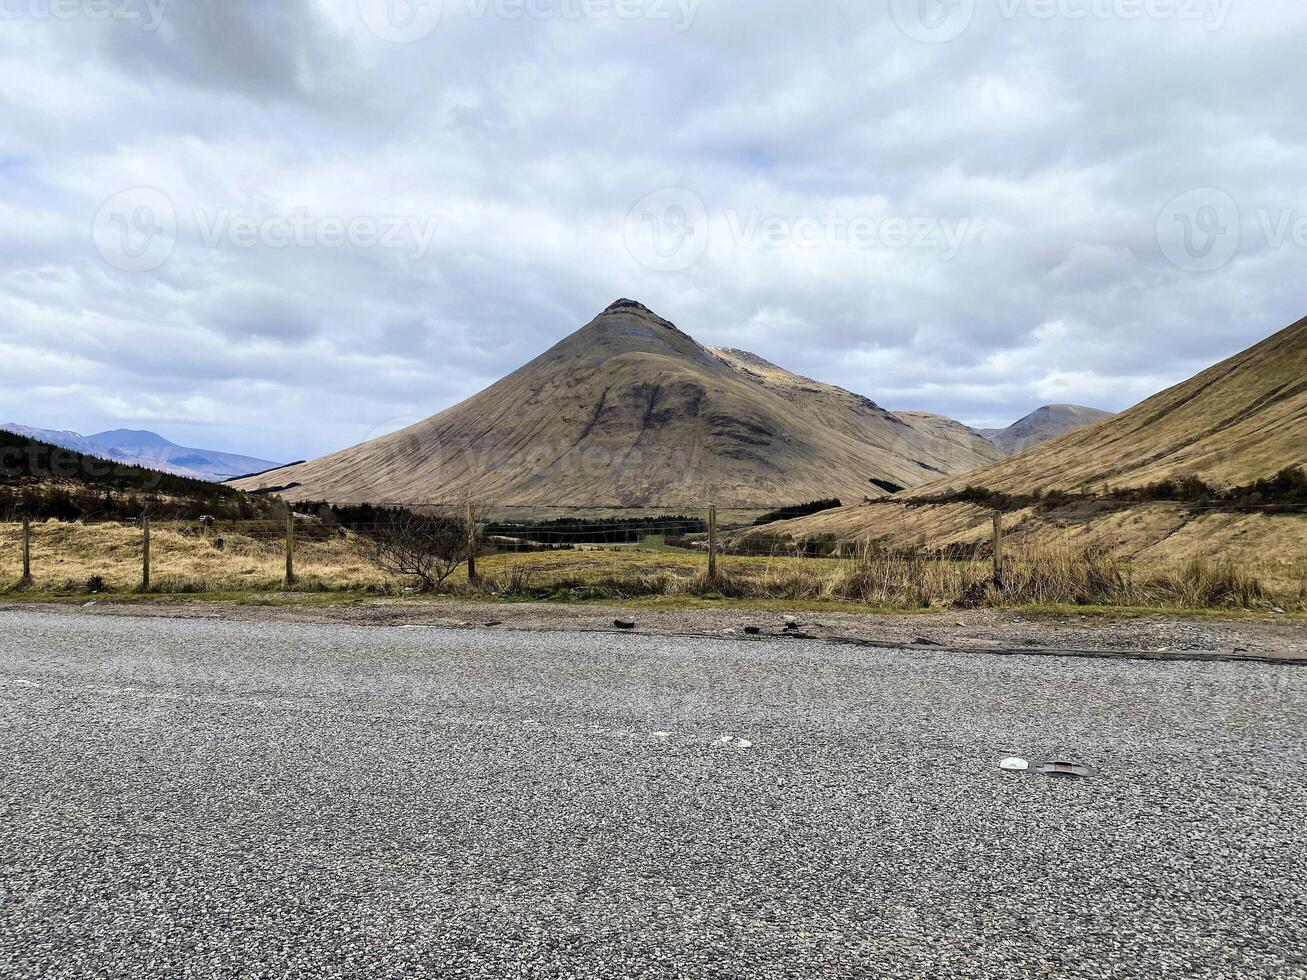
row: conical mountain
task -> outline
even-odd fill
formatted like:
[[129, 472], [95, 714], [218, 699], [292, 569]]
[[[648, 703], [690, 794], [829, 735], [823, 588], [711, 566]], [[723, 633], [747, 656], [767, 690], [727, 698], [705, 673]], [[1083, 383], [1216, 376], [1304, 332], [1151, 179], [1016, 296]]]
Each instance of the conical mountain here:
[[793, 375], [746, 352], [710, 350], [636, 301], [618, 300], [591, 322], [524, 366], [473, 397], [407, 429], [334, 454], [235, 483], [247, 491], [278, 486], [287, 498], [380, 503], [450, 502], [467, 497], [500, 505], [543, 507], [701, 507], [712, 500], [724, 507], [763, 507], [835, 496], [850, 501], [883, 494], [875, 482], [911, 487], [997, 459], [1002, 453], [981, 437], [892, 414], [865, 397]]

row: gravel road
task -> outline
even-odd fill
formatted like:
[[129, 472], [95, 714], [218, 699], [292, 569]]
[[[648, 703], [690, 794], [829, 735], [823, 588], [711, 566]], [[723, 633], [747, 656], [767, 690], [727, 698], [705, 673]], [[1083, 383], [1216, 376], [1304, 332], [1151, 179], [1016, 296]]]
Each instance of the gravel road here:
[[[175, 619], [9, 611], [0, 617], [0, 977], [27, 977], [1141, 977], [1307, 978], [1307, 668], [1261, 664], [1125, 662], [869, 650], [817, 643]], [[1101, 778], [1075, 782], [998, 771], [1004, 756], [1071, 755], [1103, 769]]]

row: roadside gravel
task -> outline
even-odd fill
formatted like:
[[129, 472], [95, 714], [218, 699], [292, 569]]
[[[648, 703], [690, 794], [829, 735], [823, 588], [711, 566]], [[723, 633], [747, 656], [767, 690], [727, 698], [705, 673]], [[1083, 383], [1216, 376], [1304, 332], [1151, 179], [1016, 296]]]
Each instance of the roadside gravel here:
[[[1200, 977], [1307, 977], [1307, 670], [1281, 665], [1009, 658], [786, 641], [545, 632], [0, 611], [0, 976], [9, 977]], [[1067, 782], [997, 770], [1010, 753], [1033, 759], [1069, 754], [1101, 768], [1101, 778]]]
[[1146, 612], [1043, 614], [997, 609], [931, 611], [923, 613], [870, 613], [854, 609], [750, 608], [727, 604], [689, 608], [641, 605], [463, 601], [453, 598], [374, 600], [344, 605], [315, 605], [310, 597], [289, 596], [284, 604], [261, 606], [208, 601], [121, 601], [113, 597], [89, 598], [81, 605], [0, 604], [0, 611], [39, 608], [99, 615], [227, 618], [241, 621], [373, 625], [421, 625], [468, 628], [490, 624], [498, 630], [613, 632], [615, 619], [635, 622], [637, 634], [665, 636], [714, 636], [745, 641], [747, 627], [758, 628], [765, 637], [787, 635], [787, 619], [802, 623], [801, 636], [891, 647], [934, 646], [959, 652], [1094, 652], [1161, 659], [1260, 659], [1307, 664], [1307, 618], [1271, 614], [1261, 617], [1180, 616]]

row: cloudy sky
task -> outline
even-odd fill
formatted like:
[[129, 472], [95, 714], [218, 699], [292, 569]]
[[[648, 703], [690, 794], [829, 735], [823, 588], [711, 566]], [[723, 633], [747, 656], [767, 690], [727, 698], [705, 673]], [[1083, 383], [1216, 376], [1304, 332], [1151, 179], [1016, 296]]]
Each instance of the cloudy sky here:
[[0, 420], [87, 432], [117, 426], [152, 428], [178, 441], [284, 460], [322, 454], [444, 409], [530, 359], [621, 296], [639, 299], [705, 343], [746, 348], [793, 370], [861, 392], [892, 408], [936, 410], [978, 425], [1004, 424], [1051, 400], [1121, 409], [1307, 314], [1307, 113], [1302, 112], [1307, 6], [1292, 0], [372, 0], [0, 0]]

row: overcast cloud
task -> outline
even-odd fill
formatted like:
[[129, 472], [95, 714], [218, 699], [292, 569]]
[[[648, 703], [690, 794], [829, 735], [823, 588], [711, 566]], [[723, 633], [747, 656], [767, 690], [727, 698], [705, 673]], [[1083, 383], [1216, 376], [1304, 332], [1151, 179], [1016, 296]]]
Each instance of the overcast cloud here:
[[1070, 401], [1119, 410], [1307, 314], [1307, 113], [1302, 112], [1307, 6], [1292, 0], [418, 0], [0, 0], [0, 420], [85, 431], [121, 426], [152, 428], [178, 441], [287, 460], [338, 449], [446, 408], [532, 358], [622, 295], [641, 300], [704, 343], [746, 348], [790, 369], [858, 391], [891, 408], [936, 410], [978, 425], [1006, 424], [1047, 401]]

